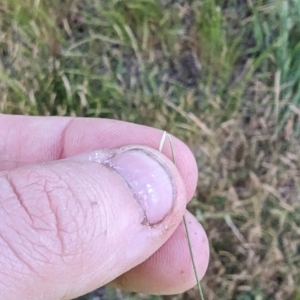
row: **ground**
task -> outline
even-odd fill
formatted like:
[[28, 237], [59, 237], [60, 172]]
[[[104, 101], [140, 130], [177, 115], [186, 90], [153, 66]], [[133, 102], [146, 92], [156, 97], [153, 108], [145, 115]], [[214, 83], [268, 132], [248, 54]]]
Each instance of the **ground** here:
[[[224, 299], [253, 300], [281, 299], [300, 300], [300, 195], [299, 124], [300, 108], [300, 1], [294, 0], [218, 0], [68, 0], [64, 1], [2, 0], [0, 4], [0, 112], [18, 114], [43, 115], [65, 115], [121, 119], [164, 129], [184, 140], [193, 150], [199, 166], [199, 185], [194, 199], [189, 207], [206, 229], [211, 246], [211, 259], [208, 272], [202, 282], [205, 300]], [[122, 295], [123, 299], [198, 299], [195, 289], [182, 295], [162, 298], [138, 295]], [[96, 296], [86, 296], [86, 300]]]

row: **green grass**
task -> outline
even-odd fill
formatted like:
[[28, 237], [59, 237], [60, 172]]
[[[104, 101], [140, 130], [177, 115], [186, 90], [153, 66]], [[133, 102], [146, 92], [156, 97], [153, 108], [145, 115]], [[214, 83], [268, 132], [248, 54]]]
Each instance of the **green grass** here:
[[[296, 0], [250, 1], [228, 0], [177, 0], [111, 0], [59, 1], [3, 0], [0, 5], [0, 112], [39, 115], [66, 115], [115, 118], [162, 128], [181, 138], [190, 145], [198, 161], [200, 180], [195, 198], [190, 207], [208, 232], [211, 245], [211, 260], [208, 272], [202, 283], [206, 299], [227, 299], [250, 300], [284, 299], [297, 300], [300, 294], [300, 237], [299, 173], [300, 59], [300, 2]], [[164, 299], [196, 299], [194, 290], [181, 295]], [[143, 296], [128, 296], [127, 299], [135, 299]]]

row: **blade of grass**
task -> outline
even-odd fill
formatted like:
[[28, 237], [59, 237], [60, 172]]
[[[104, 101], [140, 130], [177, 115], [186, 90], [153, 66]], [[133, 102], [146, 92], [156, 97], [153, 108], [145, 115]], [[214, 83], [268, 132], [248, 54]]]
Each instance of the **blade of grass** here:
[[[193, 267], [194, 272], [200, 297], [201, 300], [204, 300], [204, 298], [197, 270], [193, 252], [192, 245], [191, 241], [188, 227], [187, 222], [185, 217], [184, 215], [183, 220], [187, 237], [189, 250]], [[170, 144], [171, 149], [172, 159], [173, 162], [176, 166], [176, 161], [173, 143], [172, 140], [171, 135], [169, 134], [165, 131], [160, 142], [159, 149], [160, 152], [162, 152], [166, 139], [168, 139]]]

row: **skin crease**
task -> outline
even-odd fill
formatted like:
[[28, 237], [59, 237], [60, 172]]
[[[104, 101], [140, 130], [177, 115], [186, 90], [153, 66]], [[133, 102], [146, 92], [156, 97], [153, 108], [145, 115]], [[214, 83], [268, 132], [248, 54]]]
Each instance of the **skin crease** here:
[[[19, 172], [21, 166], [45, 162], [56, 165], [60, 159], [68, 158], [98, 149], [121, 147], [127, 145], [143, 145], [157, 150], [163, 131], [147, 127], [118, 121], [99, 119], [29, 117], [0, 115], [0, 171], [14, 170]], [[167, 232], [166, 236], [158, 239], [154, 229], [152, 238], [156, 244], [149, 251], [148, 247], [142, 251], [143, 255], [137, 254], [139, 258], [135, 266], [133, 262], [121, 266], [115, 261], [115, 274], [120, 273], [112, 283], [125, 289], [146, 293], [159, 294], [169, 294], [182, 292], [192, 287], [195, 282], [182, 224], [178, 225], [182, 217], [185, 203], [190, 200], [195, 190], [197, 179], [197, 166], [193, 156], [185, 144], [175, 138], [173, 138], [178, 171], [171, 162], [163, 162], [168, 164], [177, 180], [176, 186], [182, 190], [180, 194], [182, 198], [177, 205], [175, 211], [168, 217], [164, 226], [168, 223], [170, 228]], [[69, 299], [81, 295], [98, 287], [102, 278], [107, 271], [101, 276], [101, 272], [98, 267], [90, 275], [90, 271], [98, 263], [106, 258], [95, 255], [98, 247], [95, 243], [93, 251], [88, 254], [96, 260], [85, 259], [86, 269], [79, 268], [71, 271], [66, 270], [68, 274], [73, 274], [60, 285], [64, 293], [55, 295], [51, 294], [49, 299]], [[203, 276], [207, 268], [209, 253], [207, 238], [201, 226], [192, 216], [188, 215], [191, 225], [192, 241], [195, 250], [195, 257], [199, 271], [199, 275]], [[48, 299], [44, 297], [47, 293], [51, 293], [57, 281], [57, 272], [61, 272], [54, 262], [51, 270], [53, 274], [47, 275], [40, 285], [40, 297], [36, 295], [36, 299]], [[126, 236], [121, 234], [118, 241], [111, 242], [108, 249], [120, 249], [121, 253], [111, 253], [112, 257], [122, 256], [124, 247], [126, 248]], [[139, 230], [130, 223], [127, 223], [126, 213], [123, 220], [129, 232]], [[163, 153], [171, 160], [171, 150], [165, 146]], [[33, 279], [28, 281], [28, 289], [37, 285]], [[6, 276], [12, 276], [12, 280], [22, 280], [22, 276], [18, 279], [7, 273]], [[119, 182], [117, 178], [112, 177], [111, 182]], [[142, 245], [132, 239], [131, 244]], [[112, 281], [114, 275], [112, 274], [106, 281]], [[121, 190], [122, 196], [126, 190]], [[171, 271], [171, 276], [165, 276]], [[69, 264], [64, 268], [70, 268]], [[44, 169], [47, 174], [48, 169]], [[84, 178], [88, 177], [87, 173]]]

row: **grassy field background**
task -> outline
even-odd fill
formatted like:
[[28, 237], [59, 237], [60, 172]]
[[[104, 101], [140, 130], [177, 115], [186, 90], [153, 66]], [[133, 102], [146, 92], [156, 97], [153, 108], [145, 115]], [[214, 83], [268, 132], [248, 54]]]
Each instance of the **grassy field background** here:
[[[199, 182], [197, 192], [190, 207], [207, 231], [211, 245], [211, 260], [208, 272], [202, 282], [205, 299], [268, 300], [300, 300], [300, 144], [300, 1], [296, 0], [218, 0], [56, 0], [50, 1], [28, 0], [0, 0], [0, 112], [16, 114], [45, 115], [64, 115], [113, 118], [157, 127], [166, 130], [184, 140], [193, 150], [199, 165]], [[138, 295], [118, 295], [124, 299], [164, 299], [181, 300], [198, 299], [195, 289], [181, 295], [163, 298]], [[83, 299], [97, 299], [90, 295]]]

